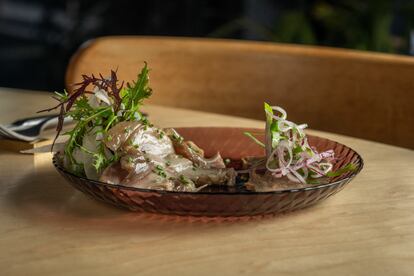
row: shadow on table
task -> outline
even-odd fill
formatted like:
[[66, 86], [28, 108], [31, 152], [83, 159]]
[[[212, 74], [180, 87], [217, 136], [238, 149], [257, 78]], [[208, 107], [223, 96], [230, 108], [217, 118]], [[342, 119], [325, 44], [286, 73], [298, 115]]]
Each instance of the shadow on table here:
[[[22, 173], [6, 196], [10, 203], [10, 207], [20, 215], [27, 219], [47, 224], [56, 224], [69, 227], [78, 227], [87, 230], [126, 231], [142, 232], [149, 231], [157, 231], [164, 232], [169, 231], [173, 228], [199, 230], [203, 228], [218, 229], [222, 226], [228, 227], [232, 225], [248, 225], [252, 222], [267, 220], [284, 220], [287, 215], [272, 215], [234, 218], [217, 218], [174, 216], [127, 211], [93, 200], [71, 186], [53, 169], [49, 158], [47, 166], [35, 166], [28, 168]], [[302, 210], [288, 215], [289, 217], [304, 214], [309, 210]]]

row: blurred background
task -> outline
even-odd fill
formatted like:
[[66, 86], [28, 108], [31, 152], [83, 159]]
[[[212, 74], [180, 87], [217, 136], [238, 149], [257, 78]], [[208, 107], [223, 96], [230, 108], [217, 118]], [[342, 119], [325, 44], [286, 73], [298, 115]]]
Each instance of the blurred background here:
[[0, 0], [0, 86], [52, 91], [64, 89], [64, 74], [69, 58], [84, 41], [98, 36], [113, 35], [160, 35], [241, 39], [328, 46], [409, 55], [414, 54], [414, 0], [370, 0], [366, 1], [350, 0], [329, 1], [325, 0], [294, 1], [250, 0], [229, 1], [183, 0], [168, 1], [156, 0], [149, 1], [103, 0]]

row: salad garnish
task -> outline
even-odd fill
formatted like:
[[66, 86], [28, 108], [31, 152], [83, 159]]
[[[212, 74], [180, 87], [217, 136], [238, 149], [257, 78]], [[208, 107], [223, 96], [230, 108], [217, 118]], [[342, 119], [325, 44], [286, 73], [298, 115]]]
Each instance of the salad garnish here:
[[[93, 165], [98, 172], [113, 162], [117, 160], [117, 156], [109, 153], [105, 148], [103, 141], [104, 136], [108, 141], [113, 137], [105, 135], [110, 128], [121, 121], [136, 120], [147, 123], [146, 119], [139, 110], [144, 99], [148, 98], [151, 94], [152, 90], [148, 85], [148, 74], [149, 70], [146, 62], [138, 75], [137, 80], [124, 86], [124, 82], [119, 83], [116, 71], [110, 70], [110, 77], [106, 78], [99, 74], [99, 78], [93, 74], [90, 76], [86, 75], [82, 75], [82, 81], [74, 85], [73, 92], [69, 94], [66, 90], [62, 93], [55, 92], [55, 98], [59, 103], [55, 106], [38, 112], [42, 112], [60, 109], [56, 131], [57, 131], [53, 144], [62, 131], [64, 118], [70, 116], [76, 124], [73, 129], [63, 134], [69, 136], [64, 150], [65, 156], [68, 160], [69, 164], [74, 171], [79, 172], [83, 170], [83, 165], [76, 161], [74, 154], [78, 149], [93, 156]], [[97, 141], [97, 145], [93, 149], [89, 149], [83, 145], [84, 136], [88, 134], [94, 134]]]
[[266, 152], [265, 167], [275, 179], [285, 177], [292, 181], [304, 184], [315, 183], [314, 179], [324, 177], [335, 177], [355, 168], [350, 164], [334, 172], [332, 170], [335, 157], [334, 151], [330, 150], [319, 152], [313, 147], [309, 145], [307, 136], [304, 131], [308, 126], [305, 124], [297, 124], [287, 120], [287, 112], [282, 108], [278, 106], [271, 106], [267, 103], [264, 103], [264, 109], [266, 116], [265, 139], [265, 145], [250, 133], [245, 133], [248, 137], [252, 138], [254, 142], [264, 147]]

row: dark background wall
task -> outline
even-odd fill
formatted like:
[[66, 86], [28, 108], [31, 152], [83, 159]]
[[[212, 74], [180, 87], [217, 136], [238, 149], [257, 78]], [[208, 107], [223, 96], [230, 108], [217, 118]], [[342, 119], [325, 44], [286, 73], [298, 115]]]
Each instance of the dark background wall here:
[[177, 0], [173, 1], [159, 0], [146, 1], [106, 0], [0, 0], [0, 86], [45, 90], [62, 90], [64, 73], [69, 58], [81, 43], [91, 38], [106, 35], [157, 35], [211, 37], [258, 40], [330, 46], [404, 54], [410, 54], [412, 46], [410, 40], [414, 23], [414, 0], [374, 1], [341, 0], [335, 1], [324, 0], [300, 1], [242, 0], [209, 1], [205, 0]]

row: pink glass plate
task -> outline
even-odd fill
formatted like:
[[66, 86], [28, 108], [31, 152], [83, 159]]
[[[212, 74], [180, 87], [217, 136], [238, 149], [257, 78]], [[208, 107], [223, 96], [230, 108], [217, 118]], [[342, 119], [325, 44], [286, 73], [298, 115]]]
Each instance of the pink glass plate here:
[[[360, 155], [349, 147], [327, 139], [309, 135], [309, 143], [319, 151], [333, 149], [338, 160], [334, 164], [334, 171], [350, 163], [356, 165], [356, 170], [348, 172], [340, 176], [331, 178], [328, 184], [318, 185], [295, 189], [289, 189], [280, 191], [260, 192], [253, 192], [236, 189], [231, 190], [224, 188], [205, 189], [199, 192], [181, 192], [152, 190], [108, 184], [80, 177], [65, 170], [58, 161], [57, 154], [53, 158], [53, 163], [60, 174], [75, 188], [96, 199], [116, 206], [134, 211], [143, 211], [167, 214], [201, 216], [242, 216], [261, 215], [291, 211], [307, 207], [319, 202], [338, 192], [360, 172], [363, 166], [363, 161]], [[219, 151], [223, 157], [236, 160], [246, 156], [264, 156], [263, 150], [242, 133], [246, 131], [261, 133], [259, 137], [263, 138], [263, 131], [256, 129], [209, 127], [194, 127], [190, 128], [179, 128], [175, 129], [187, 140], [191, 140], [204, 149], [207, 156], [212, 155]]]

